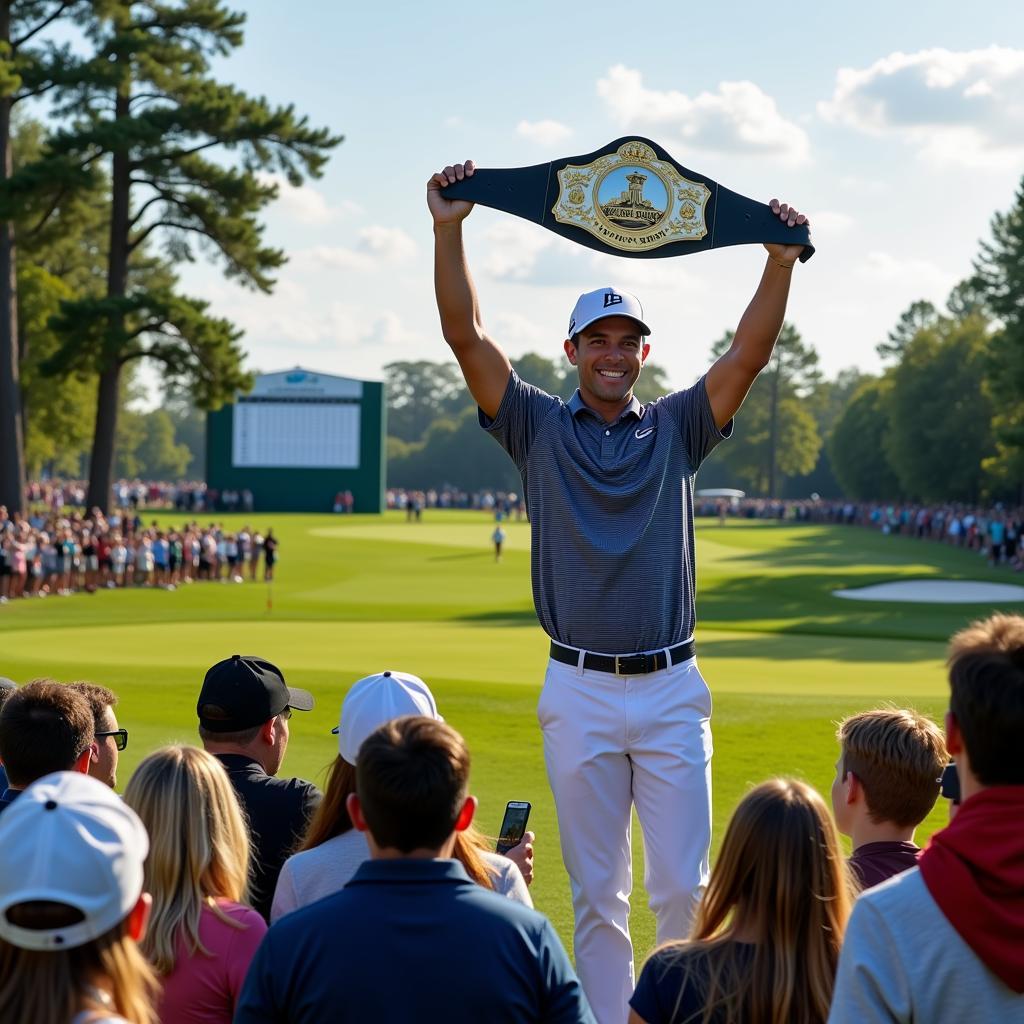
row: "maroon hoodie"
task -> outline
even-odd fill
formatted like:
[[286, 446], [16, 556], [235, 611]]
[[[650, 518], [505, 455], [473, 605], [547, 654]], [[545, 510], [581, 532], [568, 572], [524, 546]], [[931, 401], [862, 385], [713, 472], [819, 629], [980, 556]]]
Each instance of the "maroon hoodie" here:
[[1024, 994], [1024, 785], [986, 788], [966, 801], [948, 827], [934, 835], [919, 859], [920, 872], [929, 891], [946, 918], [987, 967], [1016, 992]]

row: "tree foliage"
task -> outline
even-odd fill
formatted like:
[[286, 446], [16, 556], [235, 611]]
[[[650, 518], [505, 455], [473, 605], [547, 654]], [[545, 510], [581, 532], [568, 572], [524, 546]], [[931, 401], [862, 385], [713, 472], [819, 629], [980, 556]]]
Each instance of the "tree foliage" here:
[[917, 300], [901, 313], [897, 323], [888, 334], [886, 340], [876, 345], [876, 351], [883, 360], [898, 362], [902, 357], [907, 346], [919, 331], [935, 326], [941, 316], [933, 303], [926, 300]]
[[210, 314], [205, 303], [177, 294], [171, 285], [151, 289], [132, 281], [131, 272], [150, 239], [159, 240], [172, 262], [192, 261], [204, 253], [219, 263], [225, 274], [254, 289], [268, 291], [285, 254], [264, 242], [260, 213], [278, 191], [267, 172], [283, 174], [292, 185], [320, 174], [330, 149], [340, 141], [325, 129], [315, 129], [290, 106], [276, 106], [214, 79], [210, 63], [241, 45], [244, 15], [227, 9], [219, 0], [181, 0], [175, 4], [137, 0], [94, 0], [85, 30], [94, 52], [58, 91], [58, 112], [65, 124], [49, 141], [47, 168], [63, 170], [70, 180], [89, 181], [105, 163], [109, 168], [110, 198], [106, 214], [109, 230], [105, 295], [66, 302], [59, 326], [66, 341], [49, 365], [56, 371], [89, 365], [99, 376], [88, 502], [106, 508], [110, 494], [121, 374], [126, 363], [144, 358], [157, 361], [169, 379], [191, 383], [199, 406], [214, 408], [248, 384], [236, 330]]
[[[716, 466], [727, 469], [745, 488], [760, 494], [776, 495], [781, 491], [782, 477], [806, 475], [814, 470], [823, 443], [815, 417], [808, 402], [823, 382], [818, 353], [813, 346], [805, 342], [794, 326], [787, 323], [782, 328], [768, 366], [756, 379], [736, 418], [741, 436], [734, 442], [721, 446], [714, 457]], [[714, 344], [711, 352], [716, 358], [728, 352], [736, 333], [729, 330]]]
[[891, 432], [889, 417], [889, 393], [892, 388], [891, 378], [871, 378], [861, 383], [835, 424], [828, 442], [828, 447], [831, 464], [845, 495], [856, 500], [893, 499], [902, 496], [899, 481], [888, 460], [886, 441]]
[[978, 500], [984, 491], [983, 459], [995, 453], [991, 425], [994, 408], [984, 384], [989, 337], [983, 317], [973, 316], [961, 321], [943, 317], [935, 326], [919, 330], [905, 348], [900, 363], [892, 371], [887, 404], [890, 429], [883, 446], [905, 496], [924, 501]]
[[991, 339], [986, 376], [988, 387], [995, 404], [994, 430], [996, 451], [986, 466], [994, 476], [1019, 499], [1024, 500], [1024, 359], [1024, 179], [1008, 213], [996, 213], [991, 223], [992, 239], [983, 244], [975, 266], [978, 288], [983, 292], [988, 308], [1002, 326]]

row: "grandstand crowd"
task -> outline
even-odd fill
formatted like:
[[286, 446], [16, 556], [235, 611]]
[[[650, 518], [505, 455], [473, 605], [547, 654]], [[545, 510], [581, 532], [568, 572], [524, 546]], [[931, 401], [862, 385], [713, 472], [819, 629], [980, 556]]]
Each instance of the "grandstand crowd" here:
[[[301, 713], [314, 707], [314, 694], [287, 685], [282, 670], [258, 658], [235, 655], [212, 666], [196, 687], [197, 744], [164, 746], [144, 758], [117, 797], [118, 754], [128, 746], [132, 712], [107, 688], [90, 682], [0, 681], [0, 1019], [38, 1024], [268, 1024], [272, 1022], [595, 1022], [559, 936], [532, 904], [533, 833], [502, 857], [473, 825], [469, 751], [454, 722], [445, 722], [426, 682], [390, 669], [354, 682], [341, 703], [335, 756], [323, 791], [282, 771], [289, 743], [302, 743]], [[1024, 774], [1018, 746], [1024, 731], [1024, 617], [997, 614], [954, 635], [948, 658], [949, 710], [942, 728], [910, 708], [878, 707], [852, 715], [838, 726], [834, 780], [828, 799], [797, 779], [773, 778], [752, 787], [734, 810], [691, 930], [654, 950], [636, 981], [628, 1024], [824, 1024], [1020, 1022], [1024, 1019]], [[914, 833], [941, 795], [951, 820], [920, 850]], [[851, 837], [852, 856], [843, 856], [839, 833]]]
[[181, 585], [204, 581], [235, 582], [272, 580], [279, 542], [271, 529], [264, 534], [246, 525], [238, 530], [228, 530], [216, 522], [203, 526], [193, 520], [177, 528], [146, 525], [139, 514], [126, 507], [107, 516], [95, 508], [89, 514], [67, 510], [62, 504], [57, 511], [39, 505], [26, 516], [8, 514], [6, 507], [0, 505], [0, 604], [19, 598], [36, 598], [133, 586], [156, 587], [172, 590]]

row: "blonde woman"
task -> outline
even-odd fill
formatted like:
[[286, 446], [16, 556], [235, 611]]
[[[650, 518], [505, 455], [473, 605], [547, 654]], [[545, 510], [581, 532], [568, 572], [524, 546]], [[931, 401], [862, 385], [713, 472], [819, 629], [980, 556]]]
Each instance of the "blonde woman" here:
[[248, 966], [267, 928], [261, 916], [246, 905], [249, 865], [249, 837], [235, 793], [223, 767], [212, 755], [194, 747], [172, 746], [154, 752], [140, 764], [125, 790], [124, 801], [136, 811], [150, 833], [150, 852], [145, 865], [146, 885], [154, 900], [150, 924], [141, 948], [162, 978], [164, 990], [159, 1009], [161, 1020], [178, 1024], [230, 1024]]
[[828, 1017], [838, 958], [854, 892], [829, 811], [816, 790], [798, 780], [774, 779], [757, 786], [740, 802], [730, 822], [689, 941], [669, 944], [656, 951], [645, 965], [631, 1002], [630, 1024], [824, 1024]]
[[158, 1024], [155, 1003], [158, 986], [154, 973], [135, 945], [145, 932], [150, 897], [143, 891], [143, 867], [148, 845], [146, 832], [137, 816], [104, 784], [82, 773], [63, 772], [46, 776], [27, 788], [0, 818], [0, 1021], [39, 1024]]

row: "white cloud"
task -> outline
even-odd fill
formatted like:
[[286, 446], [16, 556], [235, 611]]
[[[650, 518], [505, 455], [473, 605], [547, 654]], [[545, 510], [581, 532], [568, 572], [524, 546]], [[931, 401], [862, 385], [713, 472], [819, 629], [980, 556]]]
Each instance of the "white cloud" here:
[[595, 252], [591, 255], [590, 264], [595, 284], [589, 287], [601, 287], [607, 283], [634, 291], [643, 302], [644, 295], [656, 290], [668, 290], [682, 292], [691, 292], [699, 288], [699, 281], [694, 275], [683, 268], [678, 258], [652, 259], [636, 259]]
[[498, 222], [484, 233], [487, 249], [482, 266], [489, 275], [500, 280], [523, 282], [532, 278], [540, 254], [553, 245], [554, 236], [544, 230], [517, 219], [507, 219]]
[[358, 231], [355, 247], [319, 245], [299, 250], [292, 255], [290, 262], [291, 266], [308, 271], [337, 270], [363, 272], [376, 270], [384, 266], [395, 266], [407, 263], [416, 256], [416, 245], [412, 238], [401, 229], [375, 225]]
[[416, 245], [412, 238], [400, 228], [388, 227], [376, 225], [362, 229], [358, 236], [358, 249], [390, 264], [407, 262], [416, 256]]
[[329, 270], [364, 271], [372, 270], [375, 264], [371, 256], [367, 253], [340, 246], [319, 245], [296, 251], [290, 259], [290, 266], [310, 271]]
[[351, 200], [344, 200], [337, 206], [332, 206], [321, 192], [307, 183], [297, 187], [290, 184], [285, 176], [277, 173], [260, 173], [258, 176], [263, 183], [276, 185], [279, 191], [274, 205], [292, 219], [301, 224], [326, 224], [338, 218], [362, 212], [361, 207]]
[[494, 317], [494, 325], [493, 336], [501, 345], [514, 352], [525, 351], [543, 351], [551, 345], [559, 332], [557, 328], [543, 327], [528, 317], [520, 313], [506, 310], [499, 313]]
[[641, 71], [618, 64], [597, 82], [597, 93], [604, 100], [607, 111], [615, 122], [632, 130], [656, 129], [669, 144], [673, 136], [690, 146], [725, 153], [775, 157], [791, 164], [807, 160], [810, 146], [807, 134], [801, 127], [781, 114], [773, 99], [751, 81], [720, 82], [717, 92], [704, 91], [692, 97], [676, 90], [660, 91], [645, 87]]
[[842, 212], [833, 210], [814, 211], [810, 216], [812, 231], [820, 231], [835, 234], [847, 231], [854, 225], [855, 219], [851, 216]]
[[899, 284], [902, 291], [908, 294], [941, 294], [947, 292], [957, 281], [956, 275], [942, 269], [930, 261], [915, 257], [901, 258], [887, 252], [875, 250], [868, 253], [856, 271], [858, 275], [880, 284]]
[[517, 133], [528, 140], [543, 146], [553, 145], [566, 139], [572, 134], [572, 130], [567, 126], [554, 120], [544, 120], [533, 122], [525, 120], [520, 120], [517, 125]]
[[842, 68], [837, 73], [835, 90], [831, 99], [817, 104], [820, 117], [877, 137], [892, 136], [909, 141], [927, 159], [974, 166], [1012, 165], [1024, 156], [1024, 50], [993, 46], [984, 49], [959, 51], [937, 48], [910, 53], [895, 52], [862, 69]]

